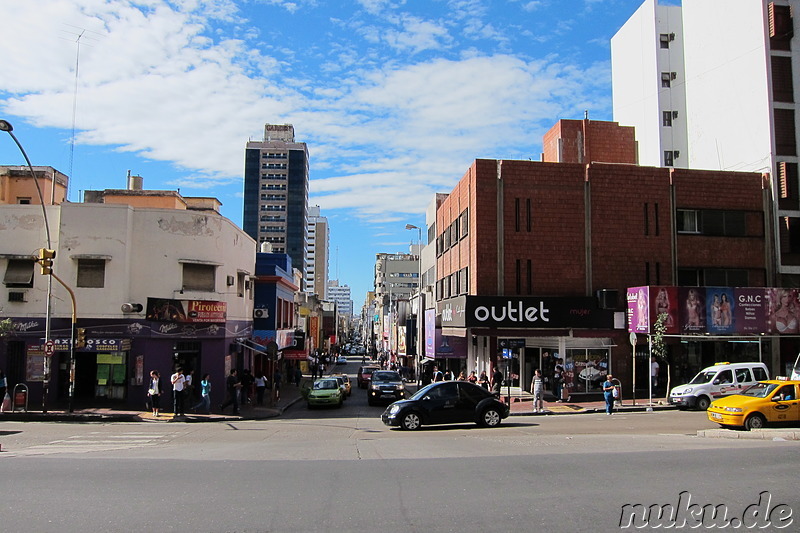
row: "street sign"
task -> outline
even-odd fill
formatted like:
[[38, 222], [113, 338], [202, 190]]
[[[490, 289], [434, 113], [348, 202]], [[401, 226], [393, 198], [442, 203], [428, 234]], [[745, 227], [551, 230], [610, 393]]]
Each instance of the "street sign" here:
[[49, 340], [45, 342], [44, 347], [44, 352], [46, 356], [52, 356], [55, 352], [55, 343], [51, 340]]
[[636, 346], [637, 342], [637, 336], [635, 332], [631, 332], [629, 336], [629, 339], [632, 346]]
[[517, 339], [513, 339], [503, 338], [498, 341], [500, 348], [508, 348], [512, 349], [525, 348], [525, 338]]

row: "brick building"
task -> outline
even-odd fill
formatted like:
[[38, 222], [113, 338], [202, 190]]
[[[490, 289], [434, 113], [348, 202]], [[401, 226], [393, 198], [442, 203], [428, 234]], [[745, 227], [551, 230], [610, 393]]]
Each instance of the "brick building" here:
[[[571, 394], [596, 393], [602, 375], [609, 371], [622, 379], [626, 391], [631, 384], [631, 350], [623, 312], [626, 287], [643, 285], [705, 285], [768, 286], [772, 281], [769, 183], [763, 174], [643, 167], [632, 164], [635, 154], [633, 130], [610, 123], [587, 121], [561, 121], [545, 136], [543, 162], [477, 159], [436, 211], [436, 296], [439, 331], [427, 330], [426, 337], [433, 335], [437, 364], [455, 370], [489, 370], [498, 364], [526, 389], [535, 368], [551, 376], [557, 353], [566, 368], [567, 388]], [[647, 355], [642, 351], [639, 373], [647, 375]], [[719, 341], [698, 348], [699, 352], [719, 349]], [[702, 363], [700, 358], [693, 358], [691, 367]]]

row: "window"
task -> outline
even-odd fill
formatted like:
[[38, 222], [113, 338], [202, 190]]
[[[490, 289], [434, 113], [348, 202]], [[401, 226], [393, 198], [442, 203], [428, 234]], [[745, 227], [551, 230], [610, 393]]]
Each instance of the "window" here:
[[671, 87], [671, 80], [674, 79], [673, 74], [675, 73], [666, 72], [662, 72], [661, 75], [661, 84], [662, 88], [667, 88]]
[[791, 48], [790, 43], [793, 36], [792, 6], [784, 5], [776, 5], [774, 1], [768, 4], [768, 16], [769, 28], [770, 48], [773, 50], [782, 50], [789, 51]]
[[779, 204], [779, 208], [784, 209], [798, 209], [799, 200], [798, 189], [798, 167], [797, 163], [793, 163], [782, 161], [777, 163], [778, 170]]
[[461, 237], [462, 239], [468, 235], [469, 231], [469, 213], [468, 208], [462, 212], [460, 216], [461, 222], [460, 224], [461, 228]]
[[753, 381], [749, 368], [740, 368], [735, 370], [735, 374], [737, 383], [748, 383]]
[[10, 288], [33, 288], [34, 261], [31, 259], [9, 259], [4, 278], [4, 284]]
[[673, 166], [673, 152], [670, 150], [666, 151], [664, 151], [664, 166], [670, 167]]
[[527, 199], [526, 200], [526, 210], [527, 232], [531, 232], [532, 228], [531, 215], [531, 199], [529, 198]]
[[520, 199], [516, 197], [515, 202], [515, 231], [518, 232], [520, 231]]
[[31, 204], [31, 198], [29, 197], [17, 197], [17, 204], [27, 205]]
[[755, 381], [764, 381], [768, 379], [769, 379], [765, 370], [761, 367], [755, 367], [751, 370], [753, 370]]
[[778, 102], [786, 102], [790, 103], [794, 102], [794, 98], [791, 57], [781, 56], [771, 56], [771, 62], [772, 84], [773, 99]]
[[189, 263], [183, 263], [183, 279], [182, 290], [188, 290], [212, 292], [215, 291], [215, 277], [216, 267], [213, 265]]
[[722, 269], [710, 268], [706, 269], [698, 268], [682, 268], [678, 270], [678, 285], [683, 286], [718, 286], [745, 287], [749, 286], [749, 276], [747, 270], [739, 269]]
[[667, 127], [671, 127], [672, 125], [673, 114], [672, 111], [663, 111], [662, 114], [662, 126]]
[[774, 109], [774, 125], [776, 154], [793, 156], [797, 154], [796, 138], [795, 117], [793, 109]]
[[244, 297], [247, 286], [246, 273], [242, 272], [237, 272], [237, 295], [240, 297]]
[[644, 236], [649, 235], [649, 222], [648, 203], [645, 203], [643, 207], [644, 209], [643, 215], [644, 221], [643, 227], [644, 231]]
[[86, 288], [104, 288], [105, 268], [107, 262], [103, 259], [78, 259], [77, 264], [77, 287]]
[[668, 34], [664, 33], [666, 34], [660, 34], [659, 36], [660, 48], [663, 49], [669, 49], [671, 40], [674, 40], [674, 33]]
[[698, 214], [698, 210], [693, 210], [679, 209], [677, 212], [677, 231], [680, 233], [699, 233]]

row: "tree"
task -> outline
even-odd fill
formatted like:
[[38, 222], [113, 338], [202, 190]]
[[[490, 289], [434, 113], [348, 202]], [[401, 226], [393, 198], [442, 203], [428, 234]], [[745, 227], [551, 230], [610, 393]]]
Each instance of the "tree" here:
[[667, 355], [667, 349], [664, 336], [666, 330], [666, 326], [665, 324], [668, 317], [668, 313], [660, 313], [653, 325], [652, 350], [651, 355], [659, 359], [666, 359]]
[[6, 318], [8, 319], [0, 320], [0, 338], [7, 336], [12, 330], [12, 322], [10, 318]]

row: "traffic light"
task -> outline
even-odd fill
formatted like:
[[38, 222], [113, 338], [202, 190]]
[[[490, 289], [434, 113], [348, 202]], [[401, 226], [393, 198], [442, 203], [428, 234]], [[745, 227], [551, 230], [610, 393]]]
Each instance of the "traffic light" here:
[[47, 248], [43, 248], [38, 250], [38, 258], [37, 262], [39, 262], [41, 267], [41, 274], [46, 275], [50, 275], [52, 272], [53, 260], [56, 254], [55, 250], [45, 249]]
[[86, 345], [86, 333], [85, 328], [77, 328], [76, 333], [75, 348], [84, 348]]

